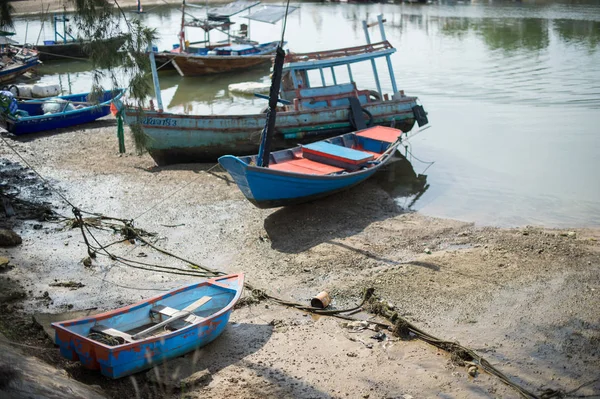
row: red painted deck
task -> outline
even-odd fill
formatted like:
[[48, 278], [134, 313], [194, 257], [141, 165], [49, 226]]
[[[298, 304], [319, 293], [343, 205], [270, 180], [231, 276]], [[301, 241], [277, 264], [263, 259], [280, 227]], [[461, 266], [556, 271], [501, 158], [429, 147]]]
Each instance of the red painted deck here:
[[390, 143], [394, 143], [402, 133], [400, 130], [393, 128], [382, 126], [376, 126], [356, 133], [357, 136], [378, 140]]
[[319, 175], [326, 175], [332, 173], [344, 171], [344, 169], [333, 166], [320, 163], [306, 159], [300, 158], [276, 164], [270, 164], [269, 167], [271, 169], [295, 173]]

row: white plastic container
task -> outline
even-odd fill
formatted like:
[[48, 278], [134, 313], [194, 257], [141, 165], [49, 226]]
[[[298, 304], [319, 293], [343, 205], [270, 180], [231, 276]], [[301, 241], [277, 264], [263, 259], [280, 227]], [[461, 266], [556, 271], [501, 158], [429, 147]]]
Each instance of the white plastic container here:
[[32, 97], [39, 98], [49, 97], [56, 96], [60, 94], [60, 86], [56, 84], [34, 84], [32, 88]]

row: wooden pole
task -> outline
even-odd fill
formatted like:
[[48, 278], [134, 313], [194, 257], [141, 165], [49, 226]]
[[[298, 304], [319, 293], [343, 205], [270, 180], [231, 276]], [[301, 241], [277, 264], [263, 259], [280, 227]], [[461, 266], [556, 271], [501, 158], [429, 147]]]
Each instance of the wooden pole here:
[[124, 154], [126, 151], [124, 139], [124, 133], [122, 116], [122, 112], [120, 110], [117, 114], [117, 134], [119, 145], [119, 153]]

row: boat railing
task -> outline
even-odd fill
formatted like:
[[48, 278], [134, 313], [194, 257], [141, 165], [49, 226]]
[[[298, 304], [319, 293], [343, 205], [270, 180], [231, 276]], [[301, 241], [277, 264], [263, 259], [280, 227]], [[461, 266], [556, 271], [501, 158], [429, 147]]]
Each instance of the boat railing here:
[[395, 48], [386, 40], [381, 42], [358, 46], [339, 49], [306, 53], [290, 53], [286, 55], [285, 63], [298, 62], [303, 62], [332, 59], [349, 56], [361, 55], [361, 54], [377, 52]]

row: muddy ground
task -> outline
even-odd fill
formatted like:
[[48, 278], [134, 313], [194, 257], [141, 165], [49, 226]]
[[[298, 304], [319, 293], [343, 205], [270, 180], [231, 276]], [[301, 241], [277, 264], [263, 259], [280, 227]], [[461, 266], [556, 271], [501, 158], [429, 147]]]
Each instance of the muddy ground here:
[[[340, 195], [300, 206], [262, 211], [247, 202], [227, 174], [210, 164], [191, 164], [157, 168], [149, 155], [136, 156], [131, 141], [127, 141], [128, 154], [118, 155], [115, 123], [110, 118], [95, 126], [16, 139], [5, 136], [0, 151], [3, 191], [23, 199], [43, 202], [61, 215], [72, 217], [71, 207], [52, 191], [53, 187], [79, 208], [135, 221], [136, 226], [157, 234], [152, 238], [160, 247], [207, 266], [227, 272], [244, 272], [249, 281], [277, 296], [304, 303], [323, 289], [332, 294], [334, 307], [343, 308], [359, 303], [363, 289], [371, 287], [410, 321], [432, 334], [471, 347], [514, 380], [536, 394], [549, 387], [580, 395], [600, 395], [600, 229], [553, 230], [541, 227], [506, 229], [476, 226], [470, 223], [428, 217], [397, 206], [409, 202], [424, 185], [400, 161], [372, 180]], [[11, 296], [2, 306], [2, 330], [7, 339], [45, 349], [23, 348], [83, 382], [100, 386], [108, 397], [236, 398], [283, 397], [322, 398], [519, 397], [515, 391], [485, 372], [470, 377], [466, 367], [454, 365], [448, 354], [417, 340], [401, 341], [388, 334], [382, 342], [372, 339], [376, 331], [348, 328], [338, 319], [312, 316], [265, 301], [235, 310], [225, 334], [202, 350], [152, 371], [113, 382], [62, 358], [31, 317], [36, 312], [54, 313], [90, 309], [97, 312], [125, 305], [196, 280], [192, 278], [129, 268], [100, 255], [85, 267], [86, 247], [79, 231], [60, 221], [39, 221], [46, 216], [34, 213], [22, 218], [3, 218], [2, 223], [22, 236], [22, 245], [2, 250], [12, 266], [1, 275], [5, 284], [22, 287], [21, 294]], [[111, 245], [111, 251], [131, 259], [187, 269], [186, 265], [156, 252], [137, 241]], [[48, 182], [39, 181], [7, 145], [18, 151]], [[119, 233], [96, 231], [95, 236], [104, 244], [120, 239]], [[409, 200], [393, 201], [404, 189]]]

